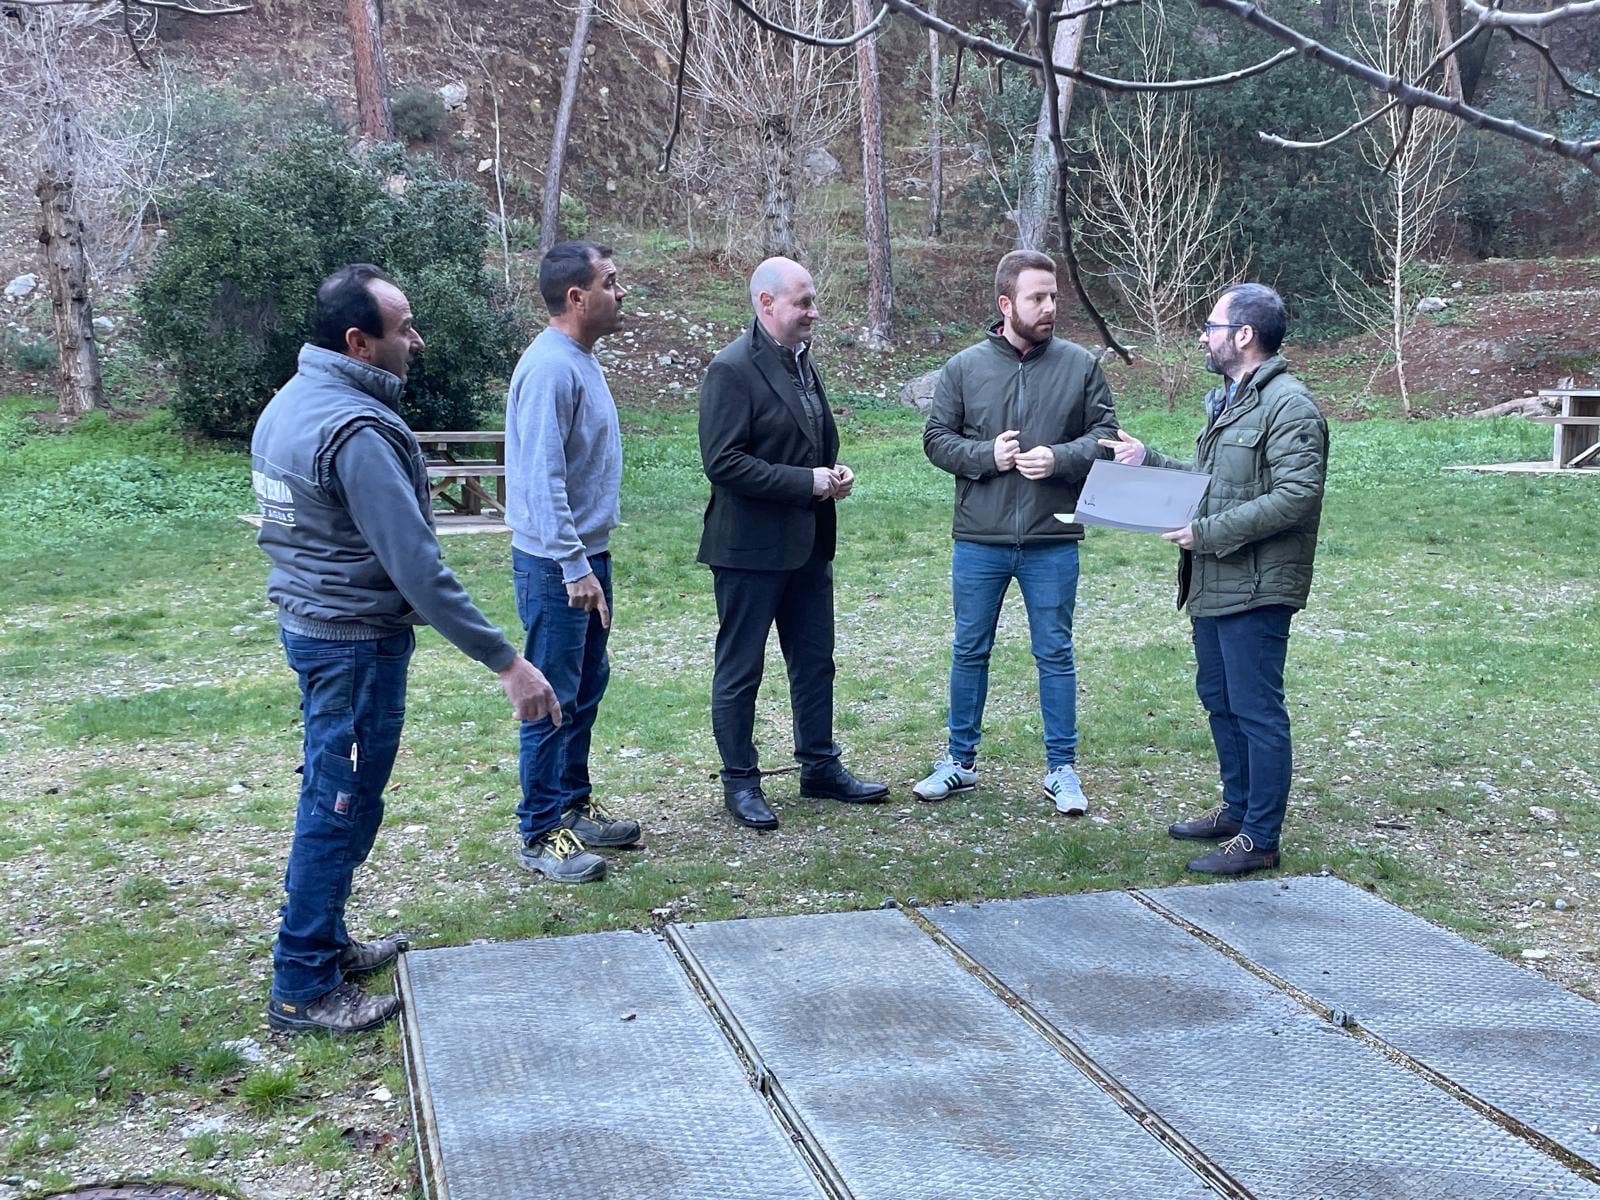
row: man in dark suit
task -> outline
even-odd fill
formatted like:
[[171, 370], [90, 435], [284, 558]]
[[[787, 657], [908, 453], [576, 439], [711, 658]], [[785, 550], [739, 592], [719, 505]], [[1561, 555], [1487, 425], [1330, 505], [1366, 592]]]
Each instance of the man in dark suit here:
[[789, 678], [796, 758], [801, 766], [800, 795], [872, 804], [887, 798], [887, 785], [859, 780], [843, 766], [833, 737], [834, 623], [832, 561], [835, 552], [836, 502], [849, 495], [855, 478], [849, 467], [836, 463], [839, 436], [808, 346], [818, 316], [815, 286], [807, 270], [788, 258], [770, 258], [757, 267], [749, 284], [755, 318], [747, 331], [713, 358], [700, 391], [699, 432], [704, 471], [712, 485], [698, 558], [712, 569], [719, 622], [712, 689], [712, 724], [722, 762], [725, 806], [737, 822], [755, 829], [776, 829], [779, 822], [763, 795], [752, 729], [768, 634], [775, 623]]

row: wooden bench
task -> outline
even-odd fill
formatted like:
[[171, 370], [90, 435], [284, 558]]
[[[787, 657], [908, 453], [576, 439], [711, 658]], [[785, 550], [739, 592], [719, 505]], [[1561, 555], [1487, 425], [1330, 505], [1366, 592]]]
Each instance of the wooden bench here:
[[1554, 426], [1553, 466], [1559, 469], [1600, 468], [1600, 389], [1572, 388], [1540, 389], [1539, 396], [1559, 400], [1561, 411], [1556, 415], [1531, 417], [1533, 421]]
[[[447, 514], [479, 518], [489, 512], [504, 521], [506, 512], [505, 456], [505, 432], [498, 430], [468, 430], [464, 431], [416, 431], [415, 436], [424, 453], [430, 480], [430, 497], [444, 505]], [[480, 450], [489, 446], [492, 457], [485, 456]], [[492, 493], [483, 483], [492, 479]]]

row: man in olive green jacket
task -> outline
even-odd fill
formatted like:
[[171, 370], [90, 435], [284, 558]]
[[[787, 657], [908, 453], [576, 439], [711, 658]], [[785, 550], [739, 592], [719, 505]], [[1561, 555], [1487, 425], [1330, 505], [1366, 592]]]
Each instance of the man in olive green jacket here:
[[1208, 813], [1170, 826], [1174, 839], [1223, 841], [1219, 848], [1186, 864], [1192, 872], [1232, 876], [1277, 866], [1292, 769], [1289, 713], [1284, 699], [1283, 678], [1291, 619], [1305, 604], [1310, 589], [1327, 462], [1328, 426], [1306, 390], [1277, 353], [1286, 329], [1285, 307], [1275, 290], [1255, 283], [1229, 288], [1219, 297], [1200, 336], [1208, 370], [1225, 377], [1205, 398], [1208, 418], [1192, 460], [1175, 459], [1150, 449], [1124, 432], [1103, 442], [1121, 463], [1206, 472], [1212, 476], [1191, 524], [1162, 536], [1180, 546], [1178, 605], [1187, 607], [1192, 621], [1197, 667], [1197, 692], [1209, 715], [1223, 786], [1223, 803]]
[[1111, 394], [1093, 353], [1053, 335], [1057, 287], [1054, 261], [1037, 251], [1016, 251], [1003, 256], [996, 273], [996, 303], [1003, 317], [985, 340], [958, 353], [943, 367], [923, 434], [928, 459], [955, 477], [952, 569], [953, 629], [947, 753], [912, 790], [920, 800], [937, 801], [977, 785], [976, 758], [987, 691], [989, 662], [1002, 601], [1013, 578], [1023, 594], [1037, 668], [1047, 771], [1041, 787], [1059, 813], [1079, 817], [1088, 807], [1076, 770], [1076, 677], [1072, 636], [1082, 525], [1058, 522], [1053, 514], [1073, 512], [1092, 461], [1105, 455], [1098, 442], [1117, 430]]

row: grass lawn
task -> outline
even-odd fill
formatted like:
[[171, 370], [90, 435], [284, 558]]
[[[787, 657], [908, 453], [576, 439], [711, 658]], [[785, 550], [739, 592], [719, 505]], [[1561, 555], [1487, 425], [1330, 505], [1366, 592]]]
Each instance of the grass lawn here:
[[[0, 543], [0, 851], [6, 877], [0, 935], [0, 1173], [45, 1185], [142, 1171], [282, 1195], [373, 1194], [407, 1178], [412, 1153], [395, 1031], [349, 1041], [273, 1039], [263, 1024], [271, 940], [293, 813], [300, 736], [296, 694], [264, 595], [265, 561], [234, 514], [251, 508], [243, 455], [185, 449], [160, 414], [139, 424], [90, 419], [69, 435], [45, 433], [14, 400], [0, 405], [0, 459], [12, 499]], [[598, 791], [646, 826], [647, 849], [615, 854], [605, 883], [563, 890], [514, 865], [515, 731], [493, 677], [425, 630], [414, 662], [408, 727], [378, 844], [351, 903], [352, 930], [408, 929], [422, 946], [750, 915], [1166, 884], [1181, 880], [1188, 848], [1164, 837], [1165, 824], [1215, 802], [1215, 767], [1183, 620], [1173, 607], [1174, 552], [1155, 538], [1094, 529], [1084, 549], [1077, 621], [1082, 773], [1093, 807], [1085, 820], [1058, 819], [1041, 793], [1040, 720], [1020, 598], [1008, 598], [994, 663], [979, 791], [937, 807], [911, 802], [908, 788], [941, 750], [949, 631], [950, 481], [923, 459], [917, 417], [866, 395], [849, 398], [842, 455], [860, 477], [840, 516], [838, 735], [851, 767], [894, 785], [892, 803], [873, 809], [800, 801], [793, 773], [768, 783], [784, 829], [768, 837], [735, 828], [721, 811], [707, 707], [714, 619], [709, 574], [693, 562], [704, 495], [691, 414], [662, 408], [626, 411], [625, 527], [617, 532], [613, 678], [594, 741]], [[1292, 638], [1288, 673], [1298, 764], [1285, 838], [1285, 872], [1332, 870], [1511, 956], [1543, 949], [1536, 970], [1600, 997], [1600, 587], [1595, 572], [1600, 480], [1444, 474], [1442, 465], [1543, 457], [1549, 431], [1522, 421], [1336, 423], [1317, 584]], [[514, 628], [507, 538], [447, 538], [446, 556], [493, 618]], [[757, 734], [768, 767], [789, 766], [788, 719], [775, 638]], [[1165, 450], [1189, 445], [1200, 418], [1124, 402], [1124, 425]]]

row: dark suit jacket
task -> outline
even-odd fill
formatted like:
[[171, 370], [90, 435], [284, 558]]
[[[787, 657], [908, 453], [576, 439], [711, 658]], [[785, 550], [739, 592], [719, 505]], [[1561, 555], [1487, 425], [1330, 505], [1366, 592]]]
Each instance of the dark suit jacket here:
[[709, 365], [699, 396], [699, 434], [703, 468], [712, 486], [697, 560], [711, 566], [759, 570], [795, 570], [815, 553], [831, 561], [835, 552], [836, 514], [833, 500], [819, 501], [812, 494], [812, 467], [835, 465], [839, 435], [818, 375], [816, 387], [822, 406], [822, 446], [814, 446], [810, 423], [791, 376], [754, 322], [745, 333], [717, 354]]

